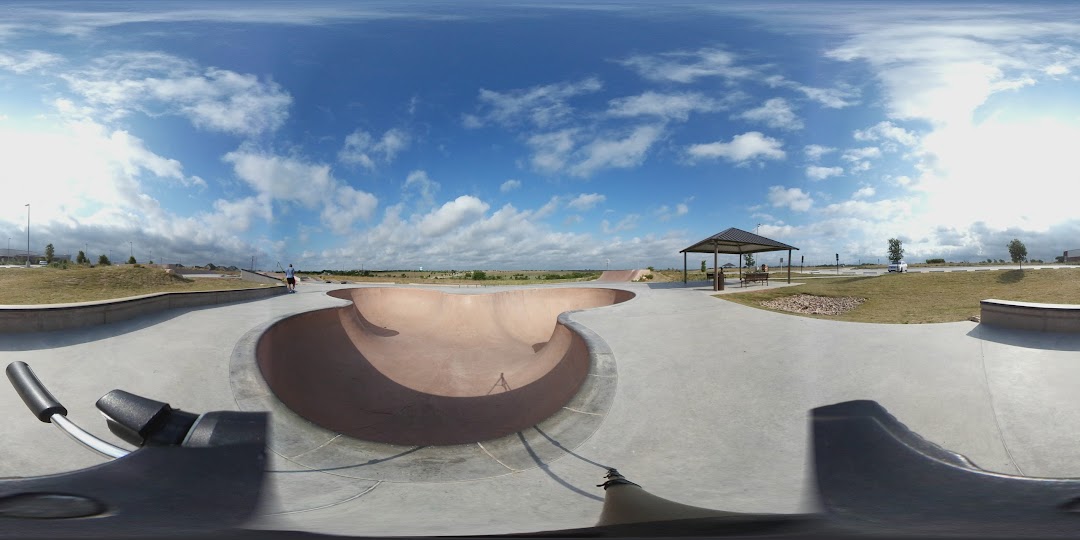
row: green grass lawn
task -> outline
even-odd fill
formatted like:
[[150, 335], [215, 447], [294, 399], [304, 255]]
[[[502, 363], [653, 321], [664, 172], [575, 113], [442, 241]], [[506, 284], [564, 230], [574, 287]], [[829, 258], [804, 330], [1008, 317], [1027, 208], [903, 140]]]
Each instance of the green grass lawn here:
[[810, 315], [805, 316], [850, 321], [882, 323], [928, 323], [962, 321], [980, 313], [980, 300], [993, 298], [1020, 301], [1080, 304], [1080, 268], [1061, 269], [889, 274], [880, 276], [854, 276], [813, 280], [802, 285], [759, 291], [715, 296], [721, 299], [763, 309], [762, 301], [801, 293], [834, 297], [849, 296], [865, 298], [866, 302], [853, 310], [838, 316]]
[[271, 286], [237, 279], [220, 279], [212, 278], [190, 279], [167, 274], [161, 269], [129, 266], [125, 265], [89, 267], [73, 265], [65, 269], [52, 267], [36, 268], [0, 268], [0, 305], [48, 304], [90, 301], [120, 298], [159, 292], [169, 292], [223, 290], [266, 287]]

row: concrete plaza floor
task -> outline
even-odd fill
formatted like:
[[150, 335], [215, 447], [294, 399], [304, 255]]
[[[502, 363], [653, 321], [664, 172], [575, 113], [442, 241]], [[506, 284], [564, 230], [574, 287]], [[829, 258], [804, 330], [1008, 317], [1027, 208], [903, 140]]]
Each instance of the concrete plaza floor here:
[[[295, 456], [272, 452], [267, 496], [259, 515], [249, 526], [355, 535], [426, 535], [510, 533], [590, 526], [601, 512], [603, 491], [598, 487], [606, 466], [612, 466], [653, 493], [688, 504], [742, 512], [802, 512], [816, 510], [810, 481], [807, 410], [852, 399], [875, 399], [920, 435], [993, 471], [1030, 476], [1080, 477], [1080, 452], [1073, 441], [1080, 428], [1080, 335], [1003, 330], [968, 322], [921, 325], [879, 325], [804, 318], [759, 310], [714, 298], [708, 283], [611, 283], [570, 285], [616, 287], [636, 292], [637, 298], [621, 304], [572, 313], [568, 318], [593, 332], [609, 347], [614, 359], [614, 397], [605, 413], [592, 418], [592, 433], [575, 447], [551, 445], [531, 451], [533, 461], [498, 460], [500, 448], [462, 448], [459, 455], [420, 447], [357, 460], [347, 467], [319, 470], [300, 465]], [[295, 313], [343, 304], [324, 293], [344, 286], [304, 283], [296, 293], [258, 301], [161, 313], [147, 318], [70, 331], [0, 336], [2, 362], [26, 361], [69, 410], [69, 417], [98, 436], [114, 441], [93, 403], [105, 393], [117, 387], [196, 412], [241, 409], [229, 369], [239, 351], [267, 324]], [[28, 476], [71, 470], [102, 462], [99, 457], [34, 419], [11, 390], [0, 392], [0, 409], [7, 412], [3, 428], [6, 449], [0, 476]], [[303, 435], [304, 430], [275, 423], [276, 437]], [[472, 295], [505, 288], [435, 288]]]

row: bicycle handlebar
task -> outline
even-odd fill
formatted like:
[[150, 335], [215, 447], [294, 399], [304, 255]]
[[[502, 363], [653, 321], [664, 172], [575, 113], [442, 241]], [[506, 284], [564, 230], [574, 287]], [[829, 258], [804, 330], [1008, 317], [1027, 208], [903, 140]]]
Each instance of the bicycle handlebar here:
[[27, 364], [19, 360], [8, 365], [6, 369], [6, 375], [18, 394], [29, 409], [41, 422], [50, 423], [52, 416], [56, 414], [66, 416], [68, 411], [42, 384]]

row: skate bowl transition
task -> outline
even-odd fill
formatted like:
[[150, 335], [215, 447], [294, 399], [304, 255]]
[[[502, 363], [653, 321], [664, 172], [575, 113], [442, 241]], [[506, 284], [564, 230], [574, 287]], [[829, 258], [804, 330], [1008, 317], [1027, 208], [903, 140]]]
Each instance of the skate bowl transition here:
[[535, 425], [558, 411], [577, 394], [589, 371], [590, 354], [585, 340], [558, 320], [560, 313], [622, 303], [636, 296], [628, 291], [600, 288], [566, 288], [517, 290], [483, 294], [451, 294], [431, 290], [395, 288], [353, 288], [329, 292], [331, 296], [351, 301], [351, 305], [299, 314], [273, 324], [256, 343], [256, 361], [265, 381], [277, 398], [294, 412], [321, 427], [361, 440], [400, 445], [449, 445], [473, 443], [502, 437]]

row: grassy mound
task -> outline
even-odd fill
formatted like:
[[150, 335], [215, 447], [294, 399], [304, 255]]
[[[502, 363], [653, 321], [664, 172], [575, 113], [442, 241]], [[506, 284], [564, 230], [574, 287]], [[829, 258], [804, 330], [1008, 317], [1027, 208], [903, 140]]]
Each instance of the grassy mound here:
[[94, 267], [72, 266], [66, 268], [0, 268], [0, 304], [17, 305], [67, 303], [111, 299], [161, 292], [224, 290], [261, 287], [265, 285], [234, 279], [188, 279], [176, 274], [168, 274], [162, 269], [123, 265]]
[[761, 302], [801, 294], [832, 297], [859, 297], [867, 300], [854, 309], [838, 315], [804, 315], [839, 320], [880, 323], [929, 323], [962, 321], [980, 313], [980, 300], [989, 298], [1031, 302], [1080, 304], [1080, 268], [978, 271], [939, 273], [898, 273], [875, 276], [816, 279], [797, 286], [716, 296], [725, 300], [761, 309]]

